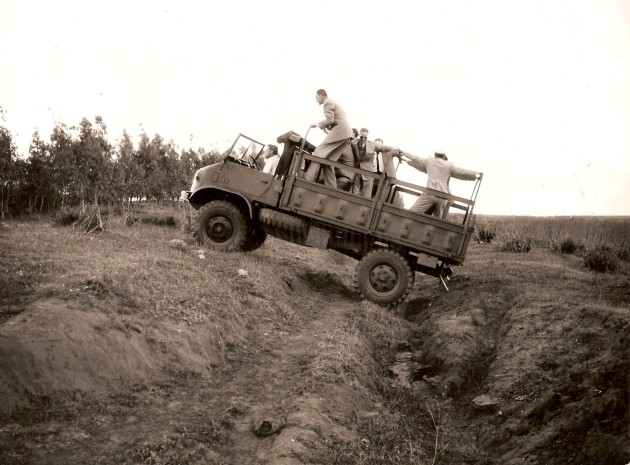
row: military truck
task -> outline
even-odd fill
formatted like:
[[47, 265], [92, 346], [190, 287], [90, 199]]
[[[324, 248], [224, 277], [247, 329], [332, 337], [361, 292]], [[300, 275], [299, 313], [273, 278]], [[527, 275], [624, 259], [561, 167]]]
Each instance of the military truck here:
[[[353, 286], [366, 298], [384, 306], [397, 305], [408, 297], [418, 272], [439, 278], [447, 289], [447, 282], [454, 266], [462, 265], [474, 230], [473, 210], [482, 178], [475, 181], [470, 198], [458, 197], [376, 173], [314, 157], [315, 147], [297, 133], [289, 132], [283, 140], [284, 148], [278, 168], [273, 175], [264, 173], [260, 168], [264, 144], [243, 134], [238, 135], [222, 161], [199, 169], [195, 174], [190, 191], [182, 191], [181, 198], [197, 210], [195, 235], [200, 244], [217, 251], [252, 251], [264, 244], [267, 234], [305, 246], [334, 250], [358, 260]], [[374, 177], [378, 185], [374, 198], [368, 199], [348, 191], [332, 188], [302, 179], [303, 168], [313, 161], [360, 175]], [[400, 201], [401, 197], [407, 197], [407, 205], [424, 192], [450, 201], [450, 213], [447, 219], [409, 212]]]

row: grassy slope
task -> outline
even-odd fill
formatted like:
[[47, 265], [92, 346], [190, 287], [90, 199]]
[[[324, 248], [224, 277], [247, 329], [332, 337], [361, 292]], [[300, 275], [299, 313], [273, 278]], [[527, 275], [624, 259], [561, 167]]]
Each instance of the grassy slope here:
[[[112, 217], [108, 233], [90, 237], [42, 222], [8, 223], [0, 231], [0, 336], [3, 414], [0, 429], [1, 463], [79, 463], [99, 456], [105, 463], [279, 463], [367, 464], [408, 463], [626, 463], [628, 459], [628, 363], [629, 293], [627, 265], [617, 274], [596, 274], [583, 269], [580, 257], [558, 255], [536, 248], [528, 254], [497, 253], [493, 245], [472, 245], [466, 267], [459, 269], [447, 294], [434, 279], [419, 276], [409, 304], [389, 312], [361, 300], [348, 290], [355, 262], [333, 252], [308, 249], [273, 239], [251, 254], [223, 254], [206, 251], [202, 260], [190, 238], [174, 229], [139, 223], [125, 228]], [[429, 367], [429, 382], [396, 383], [389, 370], [397, 354], [411, 353], [411, 371]], [[285, 415], [288, 425], [279, 435], [261, 440], [250, 433], [251, 420], [268, 413]], [[487, 393], [498, 405], [484, 412], [472, 408], [472, 399]], [[188, 241], [178, 249], [168, 246], [173, 237]]]

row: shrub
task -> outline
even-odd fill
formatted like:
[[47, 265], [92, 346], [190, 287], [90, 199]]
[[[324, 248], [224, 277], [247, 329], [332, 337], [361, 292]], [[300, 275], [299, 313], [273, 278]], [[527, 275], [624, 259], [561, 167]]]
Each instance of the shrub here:
[[584, 262], [584, 266], [592, 270], [600, 272], [608, 272], [606, 271], [614, 272], [617, 268], [617, 259], [611, 248], [607, 246], [598, 246], [586, 252], [583, 258]]
[[180, 230], [185, 233], [194, 233], [196, 226], [196, 218], [191, 206], [187, 203], [182, 210], [182, 215], [180, 221]]
[[69, 226], [73, 224], [79, 220], [80, 216], [78, 212], [73, 210], [63, 209], [53, 215], [53, 220], [56, 225], [61, 226]]
[[178, 224], [175, 219], [172, 215], [166, 216], [160, 216], [150, 215], [142, 218], [141, 222], [144, 224], [153, 224], [159, 226], [174, 227]]
[[625, 246], [621, 246], [617, 252], [617, 258], [624, 261], [630, 261], [630, 245], [623, 245]]
[[124, 222], [125, 226], [131, 226], [137, 222], [138, 221], [138, 217], [132, 215], [131, 213], [127, 212], [124, 216]]
[[187, 216], [182, 220], [180, 227], [180, 230], [185, 233], [193, 233], [195, 230], [196, 224], [191, 217]]
[[481, 244], [486, 243], [490, 243], [494, 239], [496, 235], [495, 231], [489, 228], [484, 226], [480, 226], [476, 233], [475, 238], [476, 241]]
[[575, 253], [578, 249], [579, 248], [579, 244], [573, 241], [573, 239], [567, 238], [562, 241], [559, 248], [561, 253], [564, 254], [571, 254]]
[[531, 250], [531, 241], [529, 238], [524, 240], [518, 238], [514, 238], [506, 242], [499, 245], [498, 250], [502, 252], [511, 252], [526, 253]]
[[116, 204], [112, 206], [108, 206], [108, 214], [109, 216], [118, 215], [122, 215], [125, 210], [120, 204]]

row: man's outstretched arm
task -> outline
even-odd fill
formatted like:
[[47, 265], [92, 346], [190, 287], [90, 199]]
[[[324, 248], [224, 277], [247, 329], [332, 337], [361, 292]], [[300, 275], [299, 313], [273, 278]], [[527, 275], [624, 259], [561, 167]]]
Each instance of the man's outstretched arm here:
[[456, 167], [457, 166], [452, 166], [451, 171], [451, 177], [458, 179], [465, 180], [474, 180], [483, 176], [482, 172], [465, 169]]
[[427, 158], [420, 157], [416, 155], [407, 152], [401, 151], [401, 159], [407, 162], [411, 166], [425, 173], [427, 172]]

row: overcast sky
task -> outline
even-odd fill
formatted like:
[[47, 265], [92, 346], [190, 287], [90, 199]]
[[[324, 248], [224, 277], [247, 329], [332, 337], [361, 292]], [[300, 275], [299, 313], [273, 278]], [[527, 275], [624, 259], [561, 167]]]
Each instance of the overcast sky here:
[[[322, 88], [345, 109], [354, 128], [368, 127], [371, 139], [378, 137], [407, 151], [426, 156], [443, 150], [457, 166], [486, 172], [476, 207], [478, 213], [537, 215], [630, 215], [630, 0], [593, 0], [365, 1], [244, 1], [200, 2], [184, 1], [122, 2], [3, 0], [0, 5], [0, 105], [5, 109], [7, 125], [24, 156], [35, 128], [47, 139], [56, 120], [74, 126], [84, 117], [102, 116], [114, 144], [125, 128], [135, 139], [143, 129], [151, 137], [157, 133], [184, 148], [217, 146], [221, 150], [240, 132], [267, 143], [290, 129], [304, 135], [310, 123], [321, 119], [322, 109], [314, 100], [316, 89]], [[313, 128], [307, 138], [317, 145], [323, 137], [322, 132]], [[424, 174], [412, 173], [418, 183], [425, 184]], [[462, 183], [463, 194], [473, 184]]]

